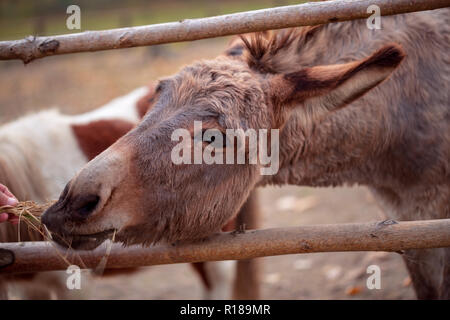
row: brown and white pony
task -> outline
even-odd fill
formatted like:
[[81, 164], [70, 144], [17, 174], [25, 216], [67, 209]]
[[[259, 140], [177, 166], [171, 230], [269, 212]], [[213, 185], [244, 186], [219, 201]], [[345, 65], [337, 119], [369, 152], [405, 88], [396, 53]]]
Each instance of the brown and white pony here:
[[[55, 199], [73, 175], [89, 161], [107, 148], [136, 125], [152, 105], [155, 92], [153, 84], [148, 86], [139, 88], [124, 96], [115, 99], [102, 107], [87, 113], [73, 116], [61, 114], [55, 109], [42, 111], [24, 117], [0, 127], [0, 182], [8, 186], [18, 199], [42, 202]], [[71, 298], [65, 285], [66, 273], [53, 272], [36, 275], [31, 275], [9, 278], [9, 287], [23, 298]], [[198, 263], [193, 265], [203, 281], [205, 298], [230, 298], [232, 294], [233, 274], [229, 265], [234, 262], [227, 263]], [[0, 225], [0, 242], [14, 242], [19, 240], [17, 226], [5, 223]], [[42, 240], [40, 235], [27, 229], [26, 225], [21, 224], [20, 241], [32, 241]], [[27, 281], [13, 281], [18, 279]]]
[[[61, 114], [56, 108], [28, 115], [6, 124], [0, 126], [0, 182], [8, 186], [19, 200], [31, 200], [42, 203], [56, 198], [72, 175], [85, 165], [91, 159], [104, 150], [135, 126], [145, 113], [145, 106], [141, 99], [153, 93], [153, 86], [139, 88], [124, 96], [115, 99], [104, 106], [88, 113], [73, 116]], [[59, 272], [16, 276], [7, 278], [3, 277], [4, 287], [3, 296], [15, 297], [32, 299], [65, 298], [73, 297], [65, 286], [66, 274]], [[3, 222], [0, 226], [0, 242], [33, 241], [43, 240], [40, 234], [31, 231], [23, 223], [18, 233], [18, 227]]]
[[[365, 185], [372, 190], [390, 218], [408, 220], [450, 218], [450, 59], [450, 9], [382, 17], [382, 30], [368, 30], [365, 21], [352, 21], [244, 37], [235, 49], [244, 51], [245, 60], [222, 56], [213, 60], [197, 62], [184, 68], [177, 74], [160, 81], [157, 89], [158, 101], [139, 125], [77, 173], [64, 190], [57, 203], [44, 214], [43, 221], [51, 231], [88, 249], [91, 238], [116, 232], [116, 239], [126, 244], [205, 238], [217, 231], [235, 215], [251, 191], [257, 186], [290, 184], [314, 186]], [[222, 135], [226, 129], [279, 129], [279, 171], [274, 175], [260, 175], [261, 164], [175, 164], [170, 155], [180, 141], [172, 141], [171, 136], [175, 129], [195, 130], [194, 121], [202, 121]], [[450, 298], [450, 247], [424, 250], [408, 250], [404, 255], [418, 298]], [[203, 149], [212, 144], [212, 140], [203, 140]]]

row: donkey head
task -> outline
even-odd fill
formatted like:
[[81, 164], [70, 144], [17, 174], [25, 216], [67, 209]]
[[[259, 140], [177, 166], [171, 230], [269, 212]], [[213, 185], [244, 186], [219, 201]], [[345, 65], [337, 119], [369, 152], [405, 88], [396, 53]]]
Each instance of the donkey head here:
[[[332, 112], [350, 103], [386, 79], [404, 58], [403, 50], [395, 44], [389, 44], [364, 59], [348, 63], [301, 68], [292, 63], [289, 72], [276, 67], [278, 61], [292, 59], [289, 48], [303, 34], [292, 31], [275, 33], [272, 37], [259, 34], [250, 39], [244, 38], [236, 45], [243, 47], [243, 56], [237, 59], [235, 54], [220, 56], [214, 60], [198, 62], [184, 68], [177, 74], [160, 81], [155, 94], [155, 106], [137, 127], [92, 161], [72, 179], [56, 204], [44, 214], [43, 221], [51, 231], [58, 233], [78, 247], [94, 248], [110, 233], [116, 231], [116, 239], [125, 243], [150, 243], [162, 240], [169, 241], [203, 238], [219, 230], [237, 212], [249, 193], [261, 179], [262, 162], [258, 153], [256, 162], [251, 163], [252, 148], [245, 143], [251, 140], [249, 135], [236, 134], [230, 138], [227, 132], [233, 128], [237, 132], [282, 129], [294, 109], [309, 108]], [[214, 156], [217, 162], [195, 161], [197, 152]], [[231, 160], [238, 160], [238, 152], [243, 152], [245, 161], [224, 161], [231, 154]], [[269, 151], [275, 153], [276, 144], [270, 144]], [[187, 161], [174, 160], [174, 154]], [[275, 135], [269, 133], [269, 140], [273, 142]]]

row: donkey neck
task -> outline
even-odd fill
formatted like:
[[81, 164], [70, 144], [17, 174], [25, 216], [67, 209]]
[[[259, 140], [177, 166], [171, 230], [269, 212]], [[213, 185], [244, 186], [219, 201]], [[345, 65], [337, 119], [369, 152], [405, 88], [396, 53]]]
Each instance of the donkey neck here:
[[[365, 56], [388, 42], [396, 42], [402, 45], [408, 56], [390, 78], [347, 107], [326, 115], [312, 112], [298, 107], [280, 132], [280, 169], [277, 175], [264, 178], [261, 184], [287, 184], [318, 186], [335, 186], [345, 184], [359, 184], [398, 190], [419, 183], [423, 185], [448, 181], [448, 173], [445, 174], [448, 163], [450, 145], [445, 136], [449, 131], [449, 125], [445, 115], [448, 108], [448, 90], [435, 85], [448, 86], [446, 71], [450, 68], [444, 54], [450, 47], [436, 23], [448, 10], [438, 12], [409, 14], [383, 18], [383, 31], [367, 30], [364, 20], [325, 25], [304, 48], [298, 51], [300, 67], [348, 62]], [[332, 44], [333, 50], [328, 49]]]

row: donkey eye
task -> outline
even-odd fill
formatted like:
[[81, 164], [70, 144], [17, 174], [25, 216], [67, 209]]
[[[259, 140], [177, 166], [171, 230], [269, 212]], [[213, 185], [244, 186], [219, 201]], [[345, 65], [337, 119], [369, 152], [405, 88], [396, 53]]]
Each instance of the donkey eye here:
[[215, 137], [214, 135], [208, 136], [207, 131], [207, 129], [203, 129], [202, 132], [203, 141], [206, 142], [210, 143], [215, 141]]
[[[211, 134], [211, 129], [208, 133], [207, 130], [209, 129], [203, 129], [202, 132], [203, 142], [207, 144], [209, 144], [216, 148], [225, 148], [226, 146], [226, 135], [222, 132], [219, 130], [214, 130], [214, 134]], [[223, 138], [221, 139], [216, 139], [217, 134], [218, 136], [219, 135]]]

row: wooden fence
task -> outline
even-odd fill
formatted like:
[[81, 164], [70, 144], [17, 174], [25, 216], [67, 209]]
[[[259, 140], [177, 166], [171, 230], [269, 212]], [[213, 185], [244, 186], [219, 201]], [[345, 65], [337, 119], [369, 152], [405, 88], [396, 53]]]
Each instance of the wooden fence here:
[[81, 251], [65, 250], [48, 242], [0, 243], [0, 273], [20, 273], [66, 269], [69, 265], [74, 264], [84, 268], [96, 268], [104, 258], [106, 268], [124, 268], [153, 265], [191, 262], [247, 259], [266, 256], [318, 252], [355, 251], [392, 251], [401, 253], [407, 249], [450, 247], [450, 219], [398, 222], [391, 220], [381, 222], [301, 226], [297, 227], [223, 233], [217, 234], [203, 241], [168, 245], [157, 245], [146, 247], [137, 246], [123, 247], [119, 244], [114, 244], [108, 249], [106, 243], [93, 251]]
[[370, 5], [378, 5], [382, 16], [442, 8], [450, 6], [450, 0], [333, 0], [335, 1], [317, 2], [245, 12], [199, 19], [188, 19], [176, 22], [99, 31], [93, 31], [46, 37], [29, 37], [22, 40], [0, 42], [0, 60], [20, 59], [25, 63], [46, 56], [71, 53], [134, 47], [184, 41], [189, 41], [222, 36], [267, 30], [319, 24], [365, 18], [369, 17], [372, 13], [366, 11]]

